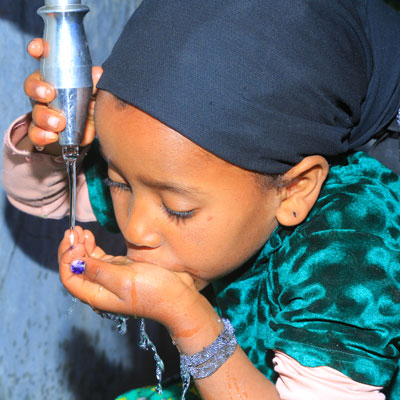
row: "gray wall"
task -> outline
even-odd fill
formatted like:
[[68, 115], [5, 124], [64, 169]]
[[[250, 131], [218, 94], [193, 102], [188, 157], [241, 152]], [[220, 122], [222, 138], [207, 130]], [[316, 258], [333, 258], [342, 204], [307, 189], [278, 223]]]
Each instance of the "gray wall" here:
[[[102, 319], [87, 306], [79, 303], [74, 303], [59, 281], [56, 253], [59, 241], [68, 224], [67, 220], [58, 221], [44, 220], [23, 214], [10, 206], [1, 187], [0, 190], [0, 400], [71, 399], [111, 399], [132, 387], [154, 382], [154, 363], [151, 354], [137, 348], [137, 322], [131, 320], [127, 335], [121, 336], [116, 332], [111, 321]], [[44, 2], [40, 0], [0, 0], [0, 36], [1, 40], [0, 61], [0, 133], [4, 132], [12, 120], [30, 110], [29, 102], [23, 92], [23, 82], [27, 75], [38, 68], [38, 63], [26, 54], [26, 45], [34, 37], [41, 36], [43, 24], [36, 11]], [[127, 19], [133, 12], [138, 2], [133, 0], [82, 0], [92, 8], [85, 21], [94, 64], [101, 64], [109, 53]], [[101, 245], [114, 254], [120, 254], [124, 247], [120, 236], [106, 233], [97, 223], [87, 225], [95, 234]], [[171, 349], [168, 338], [162, 327], [149, 323], [150, 335], [159, 348], [162, 356], [167, 359]], [[170, 369], [167, 374], [172, 374], [177, 367], [174, 357], [165, 363]]]

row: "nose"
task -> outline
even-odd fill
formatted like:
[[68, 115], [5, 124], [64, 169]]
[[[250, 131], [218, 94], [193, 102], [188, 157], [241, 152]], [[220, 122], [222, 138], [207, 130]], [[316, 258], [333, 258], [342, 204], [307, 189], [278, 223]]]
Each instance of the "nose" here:
[[141, 247], [158, 248], [162, 243], [162, 236], [158, 229], [157, 219], [155, 217], [155, 213], [148, 201], [141, 201], [136, 198], [131, 204], [126, 224], [123, 231], [124, 236], [127, 241], [136, 246]]

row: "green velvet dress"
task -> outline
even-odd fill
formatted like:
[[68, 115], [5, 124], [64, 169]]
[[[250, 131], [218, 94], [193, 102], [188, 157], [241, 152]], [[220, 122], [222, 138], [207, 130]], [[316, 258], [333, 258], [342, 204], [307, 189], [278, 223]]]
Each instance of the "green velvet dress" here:
[[[362, 153], [357, 153], [335, 159], [317, 202], [304, 223], [293, 228], [277, 227], [261, 251], [251, 260], [233, 273], [213, 283], [216, 305], [220, 315], [230, 319], [235, 328], [238, 341], [255, 366], [273, 382], [277, 377], [272, 366], [273, 350], [281, 350], [307, 367], [329, 366], [359, 382], [384, 387], [388, 400], [400, 399], [399, 355], [400, 339], [400, 178], [374, 159]], [[119, 397], [128, 400], [139, 398], [161, 399], [152, 389], [138, 389]], [[166, 392], [164, 398], [180, 400], [181, 388], [177, 386]], [[198, 398], [193, 394], [186, 399]]]

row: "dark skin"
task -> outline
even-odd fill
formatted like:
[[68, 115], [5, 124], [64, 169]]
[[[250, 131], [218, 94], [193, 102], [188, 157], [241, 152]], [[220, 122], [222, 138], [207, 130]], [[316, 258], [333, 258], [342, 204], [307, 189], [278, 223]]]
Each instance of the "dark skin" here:
[[[253, 173], [226, 162], [206, 151], [154, 118], [133, 106], [119, 107], [116, 99], [108, 92], [101, 92], [97, 97], [95, 109], [96, 130], [104, 155], [108, 159], [110, 184], [116, 217], [128, 249], [126, 256], [112, 257], [97, 246], [93, 234], [78, 227], [72, 235], [68, 230], [59, 247], [59, 259], [61, 280], [70, 293], [95, 309], [149, 318], [162, 323], [177, 342], [179, 350], [187, 354], [194, 354], [213, 342], [223, 328], [214, 308], [199, 291], [215, 279], [233, 271], [260, 249], [278, 224], [295, 225], [303, 221], [316, 201], [328, 171], [328, 163], [320, 156], [307, 157], [284, 175], [284, 181], [293, 182], [283, 188], [262, 188]], [[212, 376], [195, 382], [203, 399], [279, 399], [278, 394], [273, 384], [255, 368], [239, 345], [234, 354]], [[59, 132], [65, 122], [60, 114], [40, 104], [35, 106], [29, 137], [34, 144], [42, 146], [49, 143], [44, 132]], [[35, 74], [27, 79], [25, 87], [26, 93], [41, 103], [46, 103], [55, 94], [48, 90], [36, 90], [44, 85]], [[86, 269], [84, 275], [73, 275], [70, 270], [71, 261], [78, 258], [86, 261]], [[94, 126], [90, 120], [84, 140], [87, 144], [93, 139]], [[50, 117], [59, 118], [56, 131], [49, 123]], [[40, 42], [35, 42], [34, 48], [40, 48], [36, 55], [41, 56]]]

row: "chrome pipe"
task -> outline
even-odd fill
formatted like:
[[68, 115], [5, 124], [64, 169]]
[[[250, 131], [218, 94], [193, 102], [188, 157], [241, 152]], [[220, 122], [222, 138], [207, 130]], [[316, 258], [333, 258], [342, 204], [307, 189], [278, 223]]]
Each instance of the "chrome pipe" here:
[[45, 5], [37, 11], [44, 21], [44, 51], [40, 61], [40, 68], [41, 78], [52, 85], [56, 90], [57, 94], [55, 99], [51, 102], [50, 107], [62, 112], [66, 118], [67, 122], [66, 128], [59, 136], [59, 142], [60, 146], [78, 147], [81, 141], [86, 122], [88, 109], [92, 91], [92, 63], [88, 44], [83, 24], [83, 20], [89, 9], [78, 0], [45, 0]]

